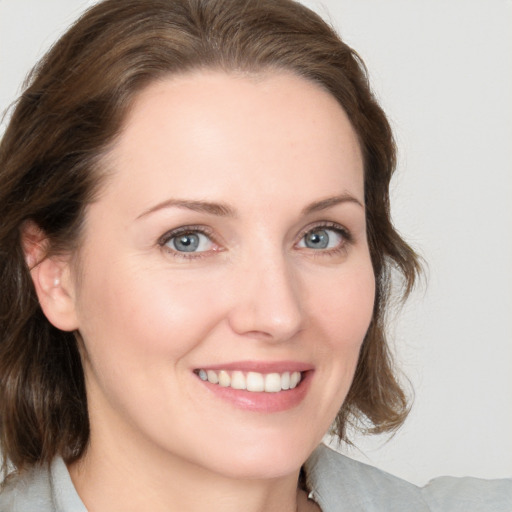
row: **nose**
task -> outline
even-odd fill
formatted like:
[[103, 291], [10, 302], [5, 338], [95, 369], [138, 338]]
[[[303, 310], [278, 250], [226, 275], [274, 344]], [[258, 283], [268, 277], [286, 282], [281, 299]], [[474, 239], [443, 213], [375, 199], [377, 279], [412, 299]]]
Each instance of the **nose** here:
[[303, 307], [300, 297], [300, 285], [292, 265], [287, 263], [284, 256], [269, 257], [268, 255], [264, 258], [253, 257], [238, 269], [234, 284], [233, 304], [229, 316], [229, 322], [231, 327], [237, 334], [272, 342], [280, 342], [288, 340], [301, 330], [304, 318]]

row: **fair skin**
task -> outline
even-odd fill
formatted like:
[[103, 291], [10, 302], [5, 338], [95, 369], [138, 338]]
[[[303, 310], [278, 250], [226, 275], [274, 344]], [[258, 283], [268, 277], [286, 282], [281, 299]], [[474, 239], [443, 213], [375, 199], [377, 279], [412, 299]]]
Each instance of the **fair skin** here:
[[[80, 332], [91, 427], [90, 445], [83, 459], [69, 467], [74, 484], [88, 511], [213, 511], [284, 512], [318, 510], [296, 486], [300, 468], [327, 431], [345, 397], [353, 377], [359, 350], [371, 318], [374, 298], [374, 279], [366, 237], [362, 157], [356, 136], [343, 110], [332, 96], [314, 84], [290, 74], [277, 72], [247, 76], [212, 71], [192, 73], [155, 82], [140, 94], [127, 117], [123, 131], [103, 163], [109, 175], [97, 200], [87, 208], [79, 258], [51, 258], [31, 271], [44, 312], [56, 327]], [[260, 392], [234, 389], [235, 378], [249, 385], [249, 372], [256, 380], [269, 378], [278, 388]], [[209, 382], [205, 376], [227, 378], [232, 384]], [[287, 382], [295, 372], [300, 381], [293, 390]]]

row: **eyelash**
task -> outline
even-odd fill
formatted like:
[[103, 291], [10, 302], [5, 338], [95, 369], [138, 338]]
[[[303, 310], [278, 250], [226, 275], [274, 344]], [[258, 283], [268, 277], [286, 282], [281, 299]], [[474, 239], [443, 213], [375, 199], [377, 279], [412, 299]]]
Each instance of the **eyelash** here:
[[[211, 251], [191, 252], [187, 253], [174, 250], [166, 246], [172, 239], [180, 236], [199, 233], [209, 238], [213, 244], [217, 244], [213, 235], [213, 231], [204, 226], [188, 225], [190, 226], [184, 226], [170, 231], [164, 234], [158, 241], [158, 245], [167, 253], [177, 258], [189, 260], [195, 259], [199, 259], [210, 256]], [[216, 252], [220, 251], [212, 251]]]
[[[183, 252], [172, 249], [166, 246], [172, 239], [183, 235], [192, 234], [202, 234], [210, 239], [214, 245], [217, 243], [212, 230], [204, 226], [198, 225], [188, 225], [170, 231], [161, 236], [158, 240], [158, 245], [168, 254], [181, 259], [192, 260], [204, 258], [210, 256], [212, 252], [221, 252], [218, 250], [214, 250], [195, 252]], [[335, 255], [346, 251], [353, 242], [353, 238], [351, 234], [347, 229], [336, 223], [324, 221], [306, 228], [297, 236], [300, 242], [308, 233], [324, 229], [334, 231], [341, 236], [342, 240], [336, 247], [322, 250], [307, 248], [309, 253], [317, 257]]]
[[321, 250], [309, 248], [309, 254], [315, 257], [330, 256], [336, 255], [347, 251], [348, 247], [353, 243], [353, 236], [348, 230], [339, 224], [332, 222], [326, 222], [324, 221], [311, 226], [309, 226], [302, 231], [299, 236], [299, 241], [303, 240], [308, 233], [321, 230], [328, 230], [335, 231], [342, 239], [340, 243], [335, 247]]

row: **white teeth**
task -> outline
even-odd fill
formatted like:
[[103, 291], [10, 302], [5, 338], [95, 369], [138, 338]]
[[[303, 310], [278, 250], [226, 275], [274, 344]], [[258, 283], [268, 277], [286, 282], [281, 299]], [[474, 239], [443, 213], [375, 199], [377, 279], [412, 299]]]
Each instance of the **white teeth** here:
[[253, 372], [248, 372], [247, 377], [247, 390], [253, 392], [260, 392], [264, 391], [264, 377], [261, 373]]
[[231, 377], [231, 387], [234, 389], [246, 389], [246, 380], [244, 374], [240, 371], [234, 371]]
[[232, 389], [245, 390], [252, 392], [260, 392], [275, 393], [284, 390], [294, 389], [300, 382], [302, 378], [301, 373], [297, 371], [293, 372], [275, 373], [264, 374], [257, 372], [247, 372], [237, 371], [229, 372], [225, 370], [220, 371], [199, 369], [196, 372], [200, 379], [224, 387], [231, 387]]
[[294, 389], [298, 384], [300, 382], [301, 376], [299, 372], [293, 372], [290, 377], [290, 389]]
[[281, 391], [281, 376], [277, 373], [270, 373], [272, 374], [267, 374], [265, 378], [265, 392], [277, 392]]
[[223, 370], [219, 372], [218, 377], [219, 381], [219, 385], [223, 387], [227, 387], [230, 386], [231, 382], [231, 378], [229, 374], [225, 371], [223, 371]]
[[218, 384], [219, 381], [217, 373], [211, 370], [208, 370], [207, 373], [207, 377], [209, 382], [213, 384]]

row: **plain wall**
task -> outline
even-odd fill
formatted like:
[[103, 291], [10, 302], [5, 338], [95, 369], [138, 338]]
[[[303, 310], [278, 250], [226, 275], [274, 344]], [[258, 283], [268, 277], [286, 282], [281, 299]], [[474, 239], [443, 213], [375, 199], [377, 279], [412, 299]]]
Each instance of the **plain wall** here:
[[[387, 445], [384, 438], [355, 438], [357, 448], [344, 452], [421, 485], [437, 474], [472, 475], [487, 478], [512, 475], [512, 270], [512, 30], [512, 2], [508, 0], [327, 0], [306, 2], [335, 25], [344, 39], [358, 50], [368, 66], [372, 84], [395, 129], [399, 150], [399, 169], [393, 185], [393, 217], [401, 233], [417, 248], [428, 264], [428, 285], [415, 293], [401, 315], [391, 320], [397, 359], [415, 389], [415, 404], [406, 425]], [[0, 0], [0, 110], [4, 110], [20, 91], [20, 85], [27, 71], [82, 9], [94, 2], [77, 0]]]

